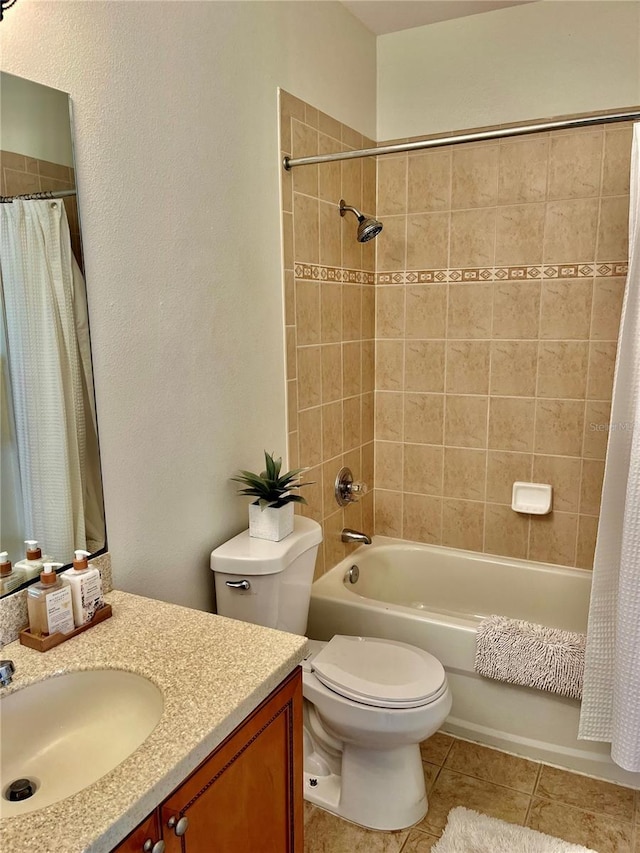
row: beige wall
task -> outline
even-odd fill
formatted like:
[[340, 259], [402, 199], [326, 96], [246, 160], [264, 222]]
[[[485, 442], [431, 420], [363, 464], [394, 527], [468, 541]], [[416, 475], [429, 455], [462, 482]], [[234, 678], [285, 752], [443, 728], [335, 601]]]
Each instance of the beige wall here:
[[40, 2], [19, 2], [5, 14], [0, 33], [3, 69], [70, 92], [74, 109], [80, 213], [82, 218], [104, 480], [108, 538], [116, 587], [208, 610], [211, 605], [210, 549], [246, 526], [246, 507], [227, 478], [237, 469], [260, 466], [263, 449], [286, 452], [285, 391], [280, 237], [277, 87], [281, 85], [372, 135], [375, 125], [375, 39], [339, 3], [199, 2], [132, 3]]
[[[385, 227], [377, 242], [375, 530], [379, 534], [567, 565], [591, 567], [599, 509], [618, 326], [626, 271], [631, 127], [614, 125], [378, 158], [378, 215]], [[514, 480], [551, 483], [554, 488], [553, 514], [541, 517], [521, 515], [509, 509]]]
[[[323, 524], [324, 540], [316, 566], [317, 574], [337, 563], [346, 553], [339, 536], [343, 527], [373, 530], [373, 493], [342, 510], [334, 499], [334, 483], [341, 466], [348, 465], [355, 477], [373, 485], [374, 439], [374, 395], [375, 247], [372, 242], [361, 244], [356, 240], [357, 220], [351, 213], [341, 219], [338, 203], [343, 196], [348, 204], [371, 213], [375, 208], [376, 166], [374, 159], [355, 160], [332, 164], [300, 167], [282, 175], [283, 227], [285, 238], [284, 268], [289, 448], [291, 464], [310, 468], [304, 478], [314, 484], [302, 491], [309, 504], [298, 509]], [[281, 96], [281, 154], [295, 157], [370, 146], [374, 143], [353, 129], [282, 91]]]
[[378, 37], [378, 139], [389, 139], [503, 123], [528, 121], [550, 116], [629, 106], [640, 103], [640, 3], [611, 0], [567, 1], [553, 0], [493, 11]]

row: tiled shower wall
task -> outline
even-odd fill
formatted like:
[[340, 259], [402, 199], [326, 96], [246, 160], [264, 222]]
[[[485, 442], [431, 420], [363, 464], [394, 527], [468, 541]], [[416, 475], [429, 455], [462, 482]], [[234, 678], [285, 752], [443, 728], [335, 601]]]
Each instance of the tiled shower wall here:
[[[71, 189], [75, 189], [75, 173], [73, 168], [23, 155], [16, 152], [0, 151], [0, 195], [9, 196], [39, 192]], [[68, 218], [73, 252], [79, 265], [83, 270], [83, 263], [80, 236], [80, 230], [75, 196], [63, 199]]]
[[[324, 524], [324, 544], [316, 573], [332, 567], [346, 553], [338, 535], [343, 526], [413, 540], [573, 566], [591, 567], [598, 520], [618, 328], [627, 266], [627, 232], [631, 129], [629, 125], [610, 125], [395, 155], [299, 168], [282, 173], [290, 465], [310, 466], [305, 513]], [[281, 152], [298, 156], [369, 146], [372, 142], [286, 93], [281, 93]], [[553, 513], [542, 517], [522, 516], [510, 510], [511, 488], [515, 480], [550, 482], [554, 488]], [[342, 463], [373, 487], [375, 407], [375, 514], [371, 495], [342, 512], [334, 502], [333, 482]], [[363, 247], [355, 241], [355, 217], [339, 218], [339, 198], [383, 219], [384, 232]]]
[[[616, 345], [627, 263], [627, 232], [631, 128], [627, 125], [608, 125], [378, 158], [377, 215], [385, 224], [377, 243], [375, 533], [570, 566], [591, 567], [599, 512]], [[554, 490], [553, 513], [545, 516], [520, 515], [511, 510], [511, 485], [516, 480], [552, 483]]]
[[[328, 165], [299, 167], [289, 173], [282, 171], [285, 307], [288, 407], [288, 454], [290, 467], [310, 467], [304, 478], [314, 484], [301, 491], [309, 503], [300, 510], [322, 524], [325, 538], [317, 560], [316, 574], [336, 564], [346, 553], [339, 534], [344, 526], [373, 531], [373, 492], [343, 511], [334, 500], [333, 487], [338, 470], [346, 464], [357, 478], [373, 486], [374, 447], [375, 247], [371, 244], [360, 245], [356, 239], [357, 221], [351, 213], [343, 219], [339, 212], [339, 199], [371, 213], [375, 208], [376, 170], [374, 161], [353, 160]], [[352, 149], [375, 144], [360, 134], [284, 92], [280, 92], [281, 153], [298, 156]]]

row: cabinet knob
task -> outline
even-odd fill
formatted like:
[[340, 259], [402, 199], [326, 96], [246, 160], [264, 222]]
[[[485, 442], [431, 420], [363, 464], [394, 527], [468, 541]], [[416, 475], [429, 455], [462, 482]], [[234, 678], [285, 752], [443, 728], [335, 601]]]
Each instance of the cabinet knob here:
[[165, 842], [162, 840], [157, 841], [155, 844], [151, 838], [149, 838], [144, 842], [142, 850], [146, 853], [164, 853], [165, 849]]
[[184, 816], [178, 819], [174, 815], [167, 821], [167, 826], [172, 829], [174, 829], [175, 835], [179, 837], [185, 834], [188, 828], [188, 819]]

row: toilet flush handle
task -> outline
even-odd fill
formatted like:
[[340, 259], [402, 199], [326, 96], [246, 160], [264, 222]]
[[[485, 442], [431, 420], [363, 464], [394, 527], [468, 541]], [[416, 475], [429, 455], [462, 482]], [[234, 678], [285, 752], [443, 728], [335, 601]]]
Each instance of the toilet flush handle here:
[[249, 590], [252, 587], [249, 581], [245, 579], [238, 581], [226, 581], [226, 586], [235, 589]]

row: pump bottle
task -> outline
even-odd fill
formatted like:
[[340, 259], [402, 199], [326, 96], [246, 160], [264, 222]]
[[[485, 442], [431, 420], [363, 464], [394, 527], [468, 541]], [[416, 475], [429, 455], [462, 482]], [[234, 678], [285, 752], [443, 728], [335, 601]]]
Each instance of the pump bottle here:
[[23, 582], [24, 578], [22, 574], [12, 569], [12, 565], [8, 558], [8, 552], [4, 551], [0, 553], [0, 594], [6, 594], [12, 592]]
[[44, 564], [52, 561], [52, 558], [46, 555], [44, 557], [40, 548], [36, 540], [25, 540], [25, 545], [27, 545], [26, 554], [26, 558], [15, 564], [14, 571], [20, 572], [24, 581], [30, 580], [39, 576], [43, 570]]
[[63, 582], [70, 588], [73, 606], [73, 614], [75, 626], [79, 627], [91, 621], [96, 612], [105, 605], [100, 571], [94, 567], [90, 567], [87, 560], [89, 552], [82, 550], [76, 550], [71, 569], [65, 571], [62, 575]]
[[63, 564], [50, 562], [45, 564], [38, 583], [29, 586], [27, 593], [27, 601], [30, 632], [36, 636], [44, 636], [55, 633], [70, 633], [74, 628], [72, 603], [70, 590], [55, 573], [54, 569]]

